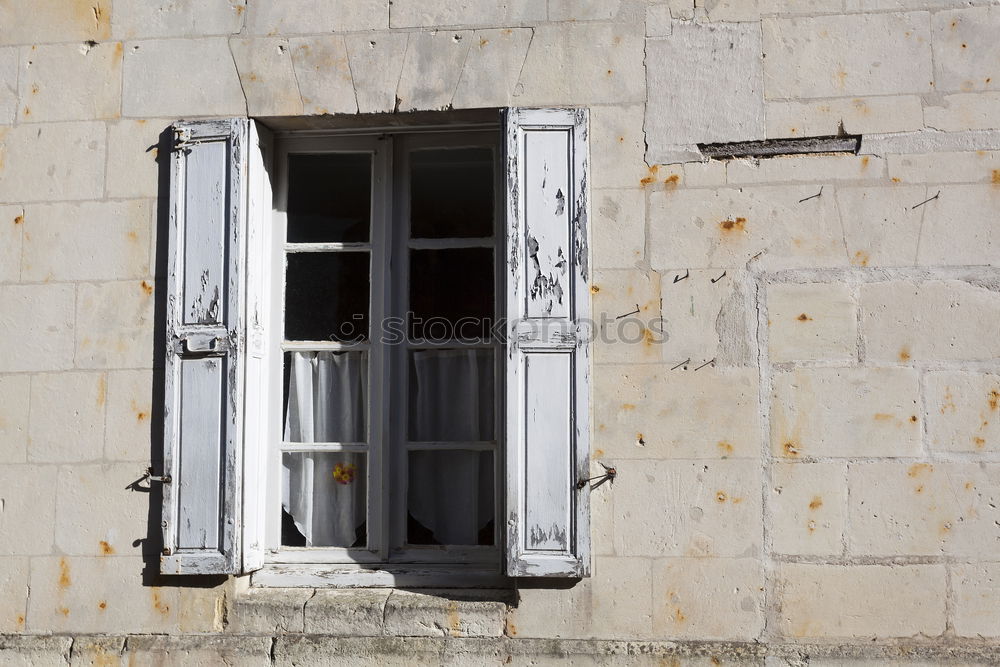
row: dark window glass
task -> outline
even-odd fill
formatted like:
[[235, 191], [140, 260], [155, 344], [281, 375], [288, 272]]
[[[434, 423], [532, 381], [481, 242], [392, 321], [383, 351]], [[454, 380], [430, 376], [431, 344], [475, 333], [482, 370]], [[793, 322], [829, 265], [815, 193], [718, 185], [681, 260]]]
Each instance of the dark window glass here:
[[292, 243], [345, 242], [367, 242], [370, 237], [371, 195], [371, 155], [367, 153], [335, 153], [331, 154], [293, 154], [289, 156], [289, 165], [287, 215], [287, 241]]
[[410, 154], [410, 221], [412, 238], [483, 238], [492, 236], [494, 207], [494, 179], [492, 150], [487, 148], [417, 150]]
[[407, 542], [412, 545], [494, 545], [495, 504], [493, 452], [486, 451], [443, 450], [410, 451], [408, 456], [407, 525]]
[[369, 280], [369, 252], [307, 252], [287, 254], [285, 298], [285, 339], [290, 340], [302, 340], [352, 342], [368, 340], [370, 281]]
[[434, 250], [411, 250], [410, 255], [410, 268], [409, 285], [411, 318], [410, 325], [410, 338], [437, 342], [456, 339], [487, 339], [494, 312], [494, 281], [493, 250], [488, 248], [461, 248]]

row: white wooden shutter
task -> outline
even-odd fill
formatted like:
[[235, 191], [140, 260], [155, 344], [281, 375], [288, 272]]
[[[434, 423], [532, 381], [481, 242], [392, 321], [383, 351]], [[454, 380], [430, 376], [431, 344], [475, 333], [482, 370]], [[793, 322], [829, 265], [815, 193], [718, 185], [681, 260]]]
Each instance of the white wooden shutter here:
[[160, 570], [165, 574], [233, 574], [248, 570], [259, 558], [245, 562], [243, 540], [245, 463], [256, 466], [256, 460], [245, 460], [247, 377], [258, 383], [264, 351], [261, 294], [247, 272], [255, 253], [263, 253], [260, 202], [250, 217], [250, 189], [258, 189], [263, 163], [258, 135], [247, 118], [219, 120], [183, 122], [174, 125], [174, 145], [171, 154], [166, 355], [163, 511], [163, 551]]
[[588, 177], [587, 114], [586, 110], [512, 109], [507, 112], [507, 335], [507, 574], [511, 576], [589, 577], [589, 485], [577, 483], [588, 476], [590, 358], [589, 354]]

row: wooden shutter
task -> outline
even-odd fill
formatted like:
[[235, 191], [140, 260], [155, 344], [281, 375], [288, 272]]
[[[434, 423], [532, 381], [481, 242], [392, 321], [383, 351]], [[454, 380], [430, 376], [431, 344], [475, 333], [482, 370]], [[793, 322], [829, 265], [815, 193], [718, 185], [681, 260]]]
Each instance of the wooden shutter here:
[[588, 476], [589, 420], [588, 412], [590, 373], [589, 339], [588, 192], [587, 112], [583, 110], [540, 109], [510, 109], [506, 123], [507, 183], [507, 432], [507, 574], [511, 576], [578, 577], [589, 576], [589, 485], [577, 483]]
[[165, 574], [231, 574], [246, 571], [241, 528], [244, 522], [244, 453], [247, 376], [254, 377], [262, 361], [264, 345], [260, 297], [256, 293], [248, 296], [248, 252], [263, 252], [261, 239], [251, 234], [250, 197], [252, 163], [262, 172], [259, 140], [247, 118], [184, 122], [175, 125], [171, 165], [166, 331], [165, 416], [163, 507], [163, 551], [160, 570]]

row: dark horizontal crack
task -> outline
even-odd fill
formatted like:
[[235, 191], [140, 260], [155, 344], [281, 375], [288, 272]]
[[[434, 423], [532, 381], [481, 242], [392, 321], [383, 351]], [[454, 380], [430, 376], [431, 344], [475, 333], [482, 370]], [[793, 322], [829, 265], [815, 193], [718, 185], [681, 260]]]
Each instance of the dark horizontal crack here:
[[846, 153], [857, 154], [861, 144], [861, 135], [830, 136], [772, 139], [756, 141], [698, 144], [698, 148], [704, 156], [713, 159], [726, 159], [744, 157], [772, 157], [788, 155], [819, 153]]

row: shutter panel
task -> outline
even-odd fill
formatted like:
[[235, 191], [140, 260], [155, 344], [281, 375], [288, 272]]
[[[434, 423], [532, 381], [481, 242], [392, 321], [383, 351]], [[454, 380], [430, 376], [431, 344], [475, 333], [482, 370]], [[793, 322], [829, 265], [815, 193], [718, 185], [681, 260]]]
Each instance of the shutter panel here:
[[241, 530], [243, 511], [245, 385], [247, 376], [248, 319], [247, 315], [250, 157], [258, 152], [257, 142], [250, 143], [251, 120], [243, 118], [184, 122], [173, 125], [175, 144], [171, 153], [165, 396], [164, 474], [170, 478], [163, 485], [163, 552], [160, 569], [163, 574], [233, 574], [243, 571]]
[[577, 482], [588, 477], [589, 423], [589, 293], [587, 220], [588, 206], [587, 177], [588, 159], [586, 110], [510, 109], [507, 115], [507, 336], [507, 574], [511, 576], [589, 577], [589, 484], [578, 490]]

